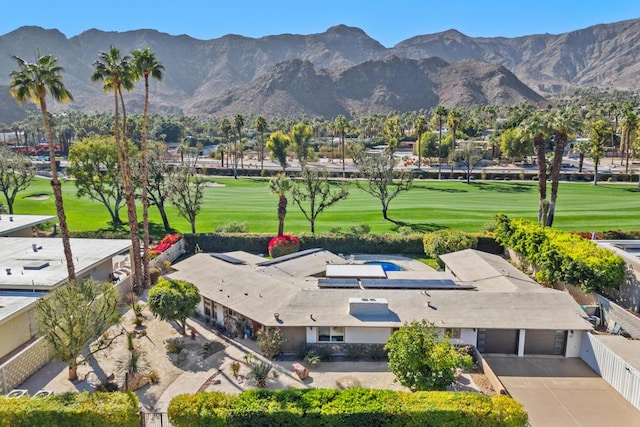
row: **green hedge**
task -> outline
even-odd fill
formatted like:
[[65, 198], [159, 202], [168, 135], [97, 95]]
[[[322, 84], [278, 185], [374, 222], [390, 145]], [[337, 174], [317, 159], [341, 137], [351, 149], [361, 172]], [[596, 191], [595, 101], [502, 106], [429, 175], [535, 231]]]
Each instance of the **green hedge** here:
[[[315, 248], [324, 248], [335, 253], [407, 254], [412, 255], [423, 255], [422, 234], [412, 234], [408, 235], [388, 233], [384, 234], [360, 234], [340, 233], [310, 234], [297, 235], [300, 241], [300, 250]], [[269, 241], [275, 235], [263, 234], [225, 233], [210, 233], [206, 234], [189, 234], [184, 236], [187, 250], [194, 253], [196, 246], [205, 252], [224, 252], [240, 250], [252, 253], [261, 253], [266, 254]]]
[[140, 416], [137, 396], [133, 393], [68, 393], [39, 398], [24, 397], [16, 398], [8, 398], [0, 395], [0, 427], [27, 427], [36, 426], [59, 427], [87, 427], [91, 426], [110, 427], [138, 427], [140, 423]]
[[170, 421], [177, 427], [232, 426], [341, 426], [450, 426], [501, 426], [518, 427], [527, 425], [528, 417], [520, 404], [507, 396], [499, 395], [490, 397], [479, 393], [451, 392], [406, 392], [356, 388], [344, 390], [322, 389], [292, 389], [281, 391], [253, 390], [234, 395], [214, 392], [175, 396], [169, 404], [168, 413]]
[[550, 281], [563, 281], [570, 284], [580, 285], [585, 292], [590, 292], [619, 287], [624, 281], [626, 277], [626, 266], [624, 260], [610, 251], [599, 247], [592, 241], [583, 238], [577, 235], [548, 227], [541, 227], [538, 223], [516, 219], [512, 220], [502, 214], [496, 217], [497, 225], [495, 231], [498, 242], [518, 252], [530, 263], [542, 269], [543, 273], [539, 276]]

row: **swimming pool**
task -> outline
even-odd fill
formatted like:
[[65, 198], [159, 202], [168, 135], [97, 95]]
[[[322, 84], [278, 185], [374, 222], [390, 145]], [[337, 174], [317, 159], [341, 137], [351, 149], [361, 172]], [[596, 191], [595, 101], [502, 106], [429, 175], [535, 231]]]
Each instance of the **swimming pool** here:
[[390, 272], [404, 271], [404, 269], [394, 263], [382, 261], [368, 261], [363, 264], [368, 265], [381, 265], [384, 271], [387, 272], [392, 271]]

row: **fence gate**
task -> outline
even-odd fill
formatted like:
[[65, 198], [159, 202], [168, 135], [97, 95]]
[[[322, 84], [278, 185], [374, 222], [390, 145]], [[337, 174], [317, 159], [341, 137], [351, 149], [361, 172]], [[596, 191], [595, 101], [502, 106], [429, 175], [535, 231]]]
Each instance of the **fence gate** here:
[[167, 413], [142, 412], [140, 412], [141, 418], [141, 427], [173, 427], [169, 421]]

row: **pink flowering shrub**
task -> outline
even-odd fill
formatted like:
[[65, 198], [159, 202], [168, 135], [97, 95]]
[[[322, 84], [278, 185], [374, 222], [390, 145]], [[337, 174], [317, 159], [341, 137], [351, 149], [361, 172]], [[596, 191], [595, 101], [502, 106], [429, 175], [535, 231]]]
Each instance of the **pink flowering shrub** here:
[[299, 239], [294, 236], [285, 234], [285, 235], [280, 236], [272, 238], [269, 243], [268, 248], [269, 255], [273, 258], [275, 258], [297, 252], [299, 250], [300, 244]]

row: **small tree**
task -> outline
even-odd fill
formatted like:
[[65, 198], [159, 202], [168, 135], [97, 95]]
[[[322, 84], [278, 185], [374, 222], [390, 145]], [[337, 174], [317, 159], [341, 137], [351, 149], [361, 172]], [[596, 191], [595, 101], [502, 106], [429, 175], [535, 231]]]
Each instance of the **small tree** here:
[[466, 142], [461, 142], [458, 148], [450, 152], [450, 159], [451, 161], [463, 163], [466, 179], [466, 183], [469, 185], [472, 171], [478, 166], [483, 159], [484, 154], [482, 150], [476, 147], [473, 142], [465, 141]]
[[287, 340], [283, 336], [280, 328], [267, 328], [259, 331], [257, 334], [257, 341], [259, 348], [263, 355], [269, 359], [272, 359], [278, 355], [281, 351], [282, 344], [284, 344]]
[[286, 171], [287, 149], [291, 143], [290, 137], [286, 135], [279, 131], [276, 131], [270, 135], [266, 145], [270, 152], [270, 157], [274, 160], [278, 162], [282, 167], [283, 172]]
[[160, 278], [157, 285], [149, 290], [148, 301], [149, 308], [155, 315], [167, 320], [175, 320], [179, 325], [183, 336], [186, 332], [186, 319], [194, 313], [197, 305], [200, 300], [199, 290], [194, 284], [184, 281]]
[[329, 177], [327, 173], [306, 169], [302, 170], [301, 182], [294, 184], [291, 191], [293, 199], [306, 218], [310, 223], [310, 229], [311, 233], [315, 233], [315, 221], [319, 214], [339, 201], [348, 197], [349, 191], [343, 186], [337, 187], [336, 191], [332, 191], [329, 181]]
[[18, 193], [28, 188], [35, 174], [35, 170], [27, 157], [18, 154], [4, 147], [0, 147], [0, 192], [2, 192], [5, 198], [9, 213], [10, 214], [14, 213], [13, 207], [15, 199]]
[[412, 186], [412, 176], [404, 172], [398, 172], [398, 178], [394, 180], [395, 171], [394, 173], [395, 159], [391, 151], [386, 150], [379, 155], [366, 155], [361, 158], [360, 163], [360, 173], [364, 180], [356, 180], [357, 187], [378, 199], [382, 205], [383, 218], [393, 222], [388, 216], [388, 208], [390, 203], [400, 192], [409, 190]]
[[436, 259], [440, 267], [444, 267], [444, 263], [440, 260], [439, 256], [445, 254], [471, 248], [477, 247], [477, 238], [460, 230], [439, 230], [434, 232], [426, 233], [423, 238], [423, 244], [425, 255], [429, 258]]
[[[117, 336], [111, 337], [102, 334], [119, 320], [119, 315], [117, 310], [118, 300], [118, 293], [112, 284], [89, 279], [79, 283], [71, 282], [53, 292], [51, 296], [39, 300], [36, 307], [36, 316], [41, 334], [50, 345], [54, 358], [66, 362], [68, 366], [69, 380], [77, 380], [77, 365], [85, 362], [94, 354], [109, 347]], [[99, 337], [102, 337], [92, 345], [88, 354], [82, 355], [82, 350], [87, 343]]]
[[464, 354], [447, 340], [442, 338], [434, 326], [425, 320], [420, 322], [414, 321], [410, 323], [406, 323], [390, 337], [385, 347], [388, 352], [389, 364], [389, 370], [393, 372], [401, 384], [415, 391], [443, 390], [455, 381], [455, 372], [457, 368], [464, 368], [470, 366], [472, 362], [471, 357]]
[[179, 214], [189, 222], [191, 226], [191, 232], [196, 234], [196, 218], [200, 211], [203, 201], [203, 180], [195, 175], [195, 168], [187, 165], [184, 165], [179, 167], [169, 185], [169, 189], [171, 196], [171, 201], [178, 210]]

